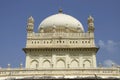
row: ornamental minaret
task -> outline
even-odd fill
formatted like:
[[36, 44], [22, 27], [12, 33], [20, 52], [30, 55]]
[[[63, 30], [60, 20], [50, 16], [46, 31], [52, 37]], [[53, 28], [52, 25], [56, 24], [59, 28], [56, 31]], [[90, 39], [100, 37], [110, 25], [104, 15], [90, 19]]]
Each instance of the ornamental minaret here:
[[94, 32], [94, 18], [91, 16], [89, 16], [88, 19], [88, 32]]
[[[95, 31], [94, 22], [94, 18], [90, 15], [88, 18], [88, 32], [91, 37], [92, 37], [90, 41], [91, 41], [92, 45], [95, 45], [94, 36], [94, 29]], [[95, 63], [96, 63], [96, 62], [95, 61]]]
[[28, 18], [27, 27], [27, 31], [28, 33], [32, 33], [34, 29], [34, 20], [32, 16]]

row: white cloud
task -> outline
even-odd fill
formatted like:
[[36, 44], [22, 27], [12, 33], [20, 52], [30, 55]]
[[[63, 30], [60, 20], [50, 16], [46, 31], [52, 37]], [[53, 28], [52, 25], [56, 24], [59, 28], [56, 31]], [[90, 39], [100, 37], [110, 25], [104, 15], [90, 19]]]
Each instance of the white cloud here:
[[105, 60], [103, 63], [104, 66], [107, 67], [111, 67], [113, 65], [114, 66], [118, 66], [118, 64], [117, 64], [113, 61], [109, 59], [110, 60]]
[[[111, 67], [113, 63], [115, 66], [118, 66], [118, 64], [117, 63], [119, 63], [119, 62], [117, 62], [120, 54], [120, 42], [116, 42], [112, 40], [104, 41], [103, 40], [99, 40], [98, 44], [100, 46], [100, 49], [102, 51], [102, 53], [105, 53], [102, 55], [102, 58], [100, 59], [107, 58], [107, 60], [101, 62], [103, 62], [103, 66], [105, 66], [105, 67]], [[106, 56], [104, 57], [104, 55]], [[116, 59], [115, 58], [116, 58]], [[116, 63], [117, 62], [117, 63]]]
[[99, 40], [98, 45], [102, 48], [106, 50], [110, 53], [114, 53], [119, 51], [120, 47], [120, 42], [116, 42], [112, 40], [107, 40], [109, 41], [105, 42], [101, 40]]
[[99, 39], [98, 45], [101, 47], [105, 47], [105, 45], [104, 41], [100, 40]]

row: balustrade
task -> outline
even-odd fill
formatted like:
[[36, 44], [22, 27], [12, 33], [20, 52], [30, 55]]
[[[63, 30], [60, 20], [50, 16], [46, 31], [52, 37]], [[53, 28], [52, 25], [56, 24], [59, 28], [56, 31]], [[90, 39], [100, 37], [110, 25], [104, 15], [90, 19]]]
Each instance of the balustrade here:
[[80, 69], [44, 69], [46, 70], [42, 69], [27, 69], [21, 68], [23, 69], [17, 68], [19, 69], [15, 69], [9, 68], [11, 69], [0, 69], [0, 77], [5, 76], [11, 76], [9, 75], [16, 76], [22, 76], [27, 75], [27, 76], [36, 74], [37, 75], [45, 75], [43, 74], [50, 75], [54, 75], [52, 76], [57, 75], [64, 75], [62, 74], [67, 75], [87, 75], [85, 74], [90, 75], [94, 75], [94, 74], [106, 76], [104, 75], [112, 75], [110, 76], [115, 75], [117, 76], [118, 74], [120, 77], [120, 73], [118, 68], [95, 68], [91, 69], [93, 68], [87, 69], [84, 68]]
[[[38, 37], [45, 38], [51, 38], [56, 37], [69, 38], [89, 38], [89, 37], [93, 38], [93, 36], [92, 37], [93, 34], [94, 33], [32, 33], [34, 34], [30, 37], [35, 38], [40, 38]], [[91, 34], [92, 34], [92, 35], [89, 35]]]

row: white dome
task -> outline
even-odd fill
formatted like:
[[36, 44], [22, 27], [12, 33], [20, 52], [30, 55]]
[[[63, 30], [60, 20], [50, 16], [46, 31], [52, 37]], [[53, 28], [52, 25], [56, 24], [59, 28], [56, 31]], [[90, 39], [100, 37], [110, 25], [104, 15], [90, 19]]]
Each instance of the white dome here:
[[71, 16], [66, 14], [60, 13], [56, 14], [55, 14], [51, 16], [50, 16], [43, 20], [39, 26], [38, 31], [39, 29], [39, 33], [41, 29], [44, 29], [44, 32], [51, 32], [54, 28], [57, 32], [60, 31], [65, 32], [65, 29], [69, 30], [69, 32], [78, 32], [78, 30], [82, 32], [84, 32], [84, 29], [82, 25], [78, 20]]

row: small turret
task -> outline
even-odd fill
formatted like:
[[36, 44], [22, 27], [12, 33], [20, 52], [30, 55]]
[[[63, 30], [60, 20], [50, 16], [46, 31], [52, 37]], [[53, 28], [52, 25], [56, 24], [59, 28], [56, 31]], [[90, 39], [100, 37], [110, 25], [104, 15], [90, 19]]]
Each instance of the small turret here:
[[94, 18], [91, 16], [89, 16], [88, 19], [88, 32], [94, 32]]
[[9, 69], [11, 66], [11, 64], [6, 65], [8, 66]]
[[28, 33], [32, 33], [34, 29], [34, 20], [32, 16], [28, 18], [27, 27], [27, 31]]

